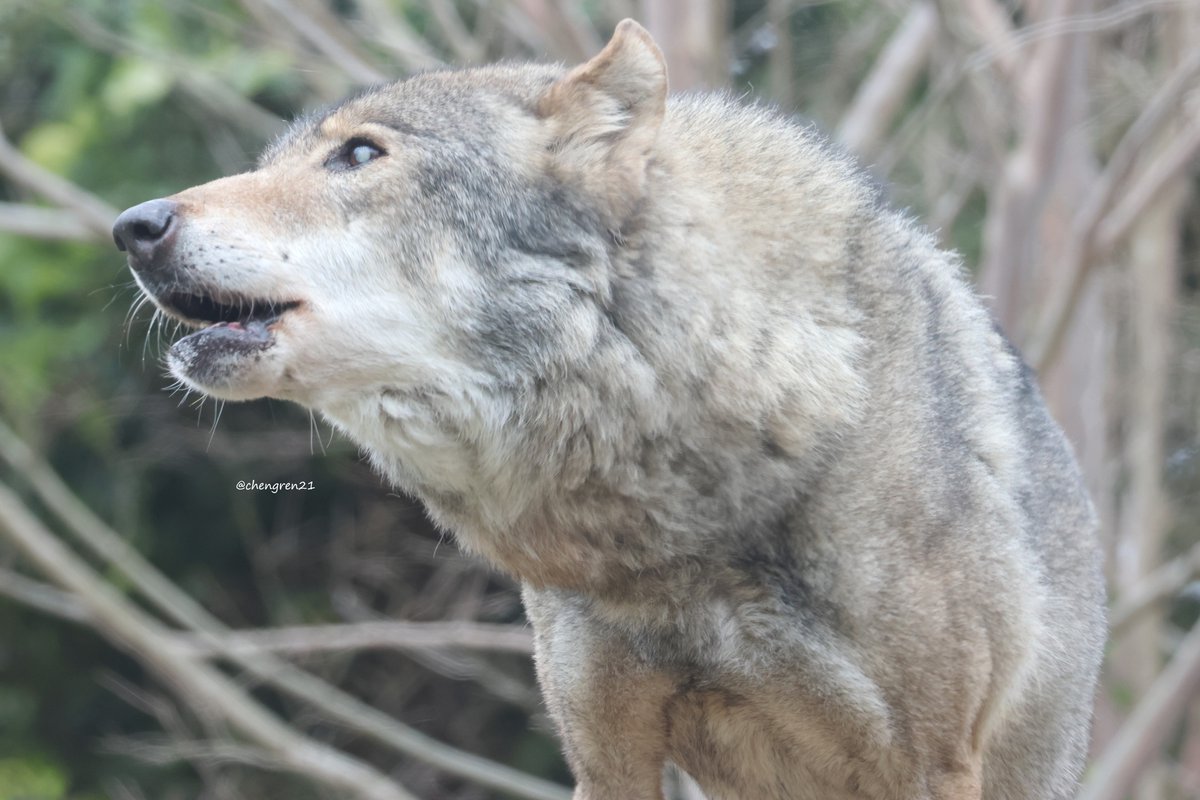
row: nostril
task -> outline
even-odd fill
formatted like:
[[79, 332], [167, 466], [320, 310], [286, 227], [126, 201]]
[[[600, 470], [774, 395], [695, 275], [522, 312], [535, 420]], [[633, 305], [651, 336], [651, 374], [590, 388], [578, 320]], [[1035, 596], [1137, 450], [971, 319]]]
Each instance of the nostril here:
[[140, 222], [134, 224], [131, 229], [134, 237], [138, 239], [158, 239], [162, 232], [162, 228], [153, 227], [149, 224]]
[[174, 201], [163, 199], [156, 199], [138, 205], [124, 211], [117, 219], [113, 228], [114, 241], [119, 250], [128, 251], [138, 260], [147, 262], [154, 258], [158, 247], [167, 237], [174, 221], [177, 206]]

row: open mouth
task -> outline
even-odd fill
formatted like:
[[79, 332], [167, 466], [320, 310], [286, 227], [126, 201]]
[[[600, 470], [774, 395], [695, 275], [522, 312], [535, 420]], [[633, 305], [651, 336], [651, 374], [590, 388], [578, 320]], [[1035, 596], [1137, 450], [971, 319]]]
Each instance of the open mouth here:
[[227, 293], [201, 293], [175, 291], [155, 296], [158, 304], [169, 314], [197, 330], [181, 338], [171, 346], [168, 356], [172, 371], [209, 391], [228, 389], [243, 380], [250, 365], [257, 362], [275, 343], [275, 331], [283, 317], [303, 303], [294, 300], [282, 301], [248, 297]]
[[229, 294], [203, 294], [175, 291], [156, 298], [163, 309], [188, 325], [201, 329], [179, 340], [191, 344], [212, 341], [212, 346], [237, 347], [261, 349], [272, 342], [272, 329], [284, 314], [300, 305], [300, 301], [275, 301], [245, 297]]
[[267, 327], [280, 318], [283, 314], [299, 305], [299, 301], [273, 301], [233, 296], [218, 296], [179, 292], [173, 292], [158, 299], [166, 310], [194, 327], [228, 326], [234, 328]]

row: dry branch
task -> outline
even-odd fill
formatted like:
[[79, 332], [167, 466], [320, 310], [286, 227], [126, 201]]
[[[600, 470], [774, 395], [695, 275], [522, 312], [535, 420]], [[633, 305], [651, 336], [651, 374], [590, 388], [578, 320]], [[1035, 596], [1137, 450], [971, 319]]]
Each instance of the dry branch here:
[[76, 211], [17, 203], [0, 202], [0, 232], [40, 239], [91, 242], [100, 242], [108, 237], [103, 236]]
[[874, 154], [909, 94], [927, 61], [938, 30], [939, 20], [937, 9], [932, 2], [919, 2], [914, 4], [885, 47], [858, 91], [837, 130], [837, 140], [864, 159]]
[[87, 508], [46, 464], [5, 425], [0, 422], [0, 458], [25, 479], [49, 510], [94, 553], [110, 562], [162, 612], [205, 642], [206, 646], [256, 677], [311, 705], [330, 720], [461, 778], [529, 800], [569, 800], [572, 793], [560, 786], [443, 744], [405, 725], [356, 698], [277, 657], [265, 652], [235, 652], [228, 644], [231, 631], [164, 576]]
[[1133, 190], [1129, 188], [1134, 167], [1146, 144], [1178, 109], [1180, 99], [1191, 89], [1200, 70], [1199, 51], [1180, 62], [1123, 135], [1093, 187], [1087, 194], [1073, 220], [1069, 238], [1064, 250], [1061, 269], [1067, 277], [1049, 298], [1039, 324], [1028, 342], [1027, 353], [1030, 362], [1042, 373], [1054, 364], [1095, 265], [1120, 242], [1135, 218], [1143, 212], [1155, 195], [1190, 160], [1195, 157], [1200, 146], [1200, 132], [1195, 123], [1172, 147], [1136, 179]]
[[0, 483], [0, 529], [32, 564], [80, 601], [97, 628], [153, 670], [200, 713], [218, 712], [234, 729], [278, 758], [279, 767], [339, 790], [370, 800], [413, 800], [417, 799], [370, 766], [303, 736], [274, 716], [220, 672], [186, 655], [170, 645], [171, 634], [142, 611], [129, 603], [44, 527], [8, 488]]
[[[1016, 59], [1021, 49], [1044, 40], [1080, 34], [1094, 34], [1122, 27], [1143, 16], [1151, 14], [1164, 8], [1184, 6], [1194, 0], [1134, 0], [1130, 2], [1118, 3], [1101, 11], [1092, 13], [1074, 13], [1058, 15], [1015, 31], [1007, 41], [1008, 52], [1000, 52], [989, 45], [967, 61], [966, 69], [971, 70], [979, 69], [992, 62], [1011, 57]], [[1043, 6], [1053, 0], [1043, 0], [1033, 7]]]
[[1144, 614], [1183, 590], [1191, 582], [1200, 576], [1200, 544], [1196, 544], [1187, 554], [1180, 556], [1161, 566], [1145, 577], [1115, 605], [1110, 615], [1110, 638], [1116, 641], [1127, 628]]
[[602, 44], [587, 18], [574, 3], [564, 3], [559, 0], [515, 0], [509, 6], [518, 12], [525, 24], [518, 24], [517, 28], [532, 29], [541, 40], [542, 46], [548, 46], [553, 54], [573, 63], [585, 61], [597, 52]]
[[0, 172], [16, 183], [73, 213], [82, 224], [95, 235], [107, 239], [118, 212], [102, 200], [71, 182], [41, 167], [20, 153], [0, 129]]
[[[277, 771], [281, 770], [278, 761], [261, 749], [233, 737], [227, 726], [197, 717], [195, 721], [189, 720], [177, 703], [162, 693], [148, 691], [145, 687], [124, 680], [115, 674], [104, 672], [98, 678], [99, 683], [133, 708], [154, 719], [166, 735], [145, 734], [127, 738], [114, 734], [105, 735], [99, 742], [99, 750], [126, 755], [156, 764], [153, 758], [140, 750], [135, 742], [160, 741], [201, 742], [214, 747], [226, 746], [261, 755], [261, 759], [240, 761], [236, 763]], [[214, 797], [235, 797], [241, 794], [230, 782], [227, 771], [219, 769], [224, 763], [216, 759], [194, 758], [189, 761], [203, 781], [208, 795]], [[207, 723], [205, 736], [198, 735], [195, 722]]]
[[[336, 651], [384, 649], [406, 651], [460, 648], [528, 654], [532, 652], [532, 637], [529, 631], [518, 626], [467, 622], [422, 622], [377, 621], [357, 623], [284, 627], [259, 630], [234, 630], [226, 637], [220, 650], [214, 650], [204, 636], [182, 636], [178, 644], [187, 653], [200, 656], [265, 652], [297, 654]], [[2, 576], [0, 573], [0, 591], [3, 591]]]
[[[1124, 193], [1120, 202], [1091, 227], [1086, 220], [1078, 224], [1076, 233], [1063, 259], [1063, 266], [1070, 278], [1064, 289], [1053, 296], [1038, 332], [1031, 338], [1027, 350], [1029, 360], [1039, 372], [1044, 372], [1055, 364], [1061, 353], [1063, 343], [1090, 276], [1098, 263], [1120, 243], [1137, 219], [1171, 182], [1187, 178], [1187, 166], [1200, 155], [1200, 119], [1197, 119], [1151, 164], [1142, 173]], [[1095, 232], [1091, 235], [1084, 235], [1089, 227]]]
[[[1078, 75], [1070, 67], [1074, 50], [1080, 44], [1078, 35], [1062, 35], [1043, 40], [1030, 60], [1023, 82], [1027, 89], [1026, 111], [1020, 119], [1018, 144], [1008, 161], [994, 200], [989, 202], [989, 210], [983, 233], [984, 252], [981, 267], [981, 282], [984, 292], [994, 299], [994, 311], [1002, 326], [1009, 331], [1017, 331], [1019, 309], [1024, 301], [1033, 270], [1036, 249], [1030, 243], [1058, 175], [1060, 156], [1067, 141], [1066, 130], [1073, 96], [1085, 94]], [[1060, 0], [1048, 4], [1051, 22], [1069, 19], [1086, 0]]]
[[387, 81], [389, 76], [371, 64], [349, 44], [335, 34], [341, 27], [340, 22], [331, 14], [322, 14], [320, 19], [315, 18], [307, 10], [288, 0], [241, 0], [245, 4], [261, 5], [271, 10], [276, 18], [289, 26], [339, 69], [357, 83], [365, 85]]
[[1015, 31], [1002, 6], [994, 0], [964, 0], [962, 7], [974, 22], [973, 29], [985, 43], [986, 51], [998, 66], [1004, 77], [1015, 84], [1019, 83], [1020, 71], [1020, 64], [1017, 57], [1017, 48], [1014, 38]]
[[[231, 630], [225, 638], [225, 645], [220, 649], [213, 648], [206, 637], [184, 633], [172, 635], [172, 646], [184, 654], [199, 657], [219, 657], [229, 652], [240, 653], [267, 652], [297, 654], [359, 650], [381, 650], [412, 651], [458, 649], [531, 654], [533, 647], [532, 634], [528, 629], [517, 625], [459, 622], [370, 621], [354, 623], [296, 626], [251, 630]], [[90, 621], [86, 609], [70, 594], [6, 568], [0, 567], [0, 595], [45, 613], [73, 622], [85, 623]]]
[[[457, 680], [473, 680], [498, 698], [533, 712], [540, 710], [540, 697], [524, 683], [491, 666], [484, 660], [463, 655], [453, 651], [477, 651], [510, 652], [528, 655], [532, 650], [531, 631], [518, 626], [465, 622], [406, 622], [381, 620], [359, 623], [318, 625], [231, 631], [225, 651], [243, 654], [261, 652], [304, 656], [320, 653], [385, 649], [408, 653], [419, 662], [440, 673]], [[92, 622], [86, 608], [68, 593], [0, 566], [0, 595], [40, 612], [84, 626]], [[206, 637], [171, 632], [171, 646], [185, 655], [206, 659], [221, 658], [224, 652], [212, 647]]]
[[394, 55], [409, 73], [442, 66], [443, 62], [429, 45], [408, 23], [401, 13], [393, 10], [385, 0], [358, 0], [357, 5], [363, 18], [361, 23], [364, 28], [363, 38], [371, 38]]
[[1102, 252], [1109, 252], [1126, 236], [1133, 224], [1153, 201], [1160, 196], [1171, 182], [1187, 178], [1192, 164], [1200, 155], [1200, 116], [1196, 116], [1173, 140], [1168, 148], [1153, 162], [1146, 167], [1122, 195], [1120, 200], [1104, 218], [1097, 232], [1097, 247]]
[[71, 11], [57, 21], [89, 45], [118, 56], [134, 56], [154, 64], [168, 73], [181, 89], [205, 108], [238, 128], [252, 133], [262, 139], [268, 139], [276, 135], [283, 126], [283, 121], [274, 114], [250, 100], [216, 76], [210, 70], [175, 53], [169, 53], [150, 47], [139, 41], [108, 30], [95, 19], [81, 12]]
[[433, 20], [442, 36], [458, 61], [466, 63], [480, 62], [484, 54], [484, 47], [470, 34], [452, 0], [429, 0], [428, 7]]
[[1170, 662], [1143, 697], [1130, 717], [1094, 763], [1077, 800], [1120, 800], [1126, 796], [1143, 770], [1153, 759], [1200, 687], [1200, 623], [1181, 642]]
[[87, 609], [70, 594], [40, 581], [32, 579], [6, 568], [0, 568], [0, 595], [49, 615], [77, 623], [88, 623], [90, 619]]
[[154, 741], [138, 738], [112, 736], [105, 739], [104, 746], [106, 750], [131, 756], [145, 762], [160, 766], [169, 766], [180, 762], [214, 764], [228, 763], [255, 767], [268, 770], [277, 770], [281, 768], [278, 758], [266, 750], [232, 742], [204, 740], [197, 741], [176, 739], [172, 740]]

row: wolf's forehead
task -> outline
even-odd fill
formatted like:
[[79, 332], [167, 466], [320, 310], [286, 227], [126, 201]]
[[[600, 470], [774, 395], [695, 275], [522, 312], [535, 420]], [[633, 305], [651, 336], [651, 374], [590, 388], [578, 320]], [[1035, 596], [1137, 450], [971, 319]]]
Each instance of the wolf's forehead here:
[[507, 108], [535, 115], [538, 101], [550, 85], [564, 73], [560, 66], [516, 64], [464, 70], [448, 70], [426, 73], [393, 83], [367, 89], [336, 104], [310, 113], [298, 119], [265, 150], [259, 160], [261, 167], [291, 152], [305, 152], [327, 138], [339, 136], [359, 125], [376, 124], [411, 133], [444, 138], [472, 138], [471, 134], [483, 134], [489, 127], [489, 119], [498, 109]]

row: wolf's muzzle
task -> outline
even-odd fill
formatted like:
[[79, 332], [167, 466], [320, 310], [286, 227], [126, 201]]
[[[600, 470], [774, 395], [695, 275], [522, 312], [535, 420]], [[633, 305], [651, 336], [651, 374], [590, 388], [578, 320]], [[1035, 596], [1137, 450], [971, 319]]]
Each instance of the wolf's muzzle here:
[[130, 252], [130, 266], [137, 271], [153, 271], [164, 262], [166, 254], [174, 240], [177, 228], [176, 219], [177, 205], [174, 201], [160, 198], [141, 203], [126, 210], [118, 216], [113, 228], [113, 238], [119, 250]]

